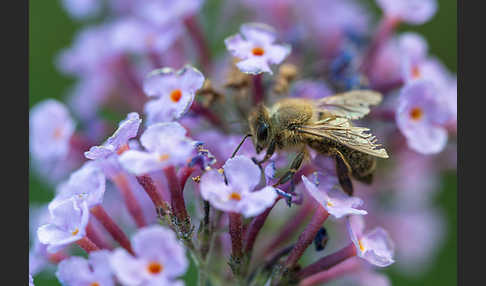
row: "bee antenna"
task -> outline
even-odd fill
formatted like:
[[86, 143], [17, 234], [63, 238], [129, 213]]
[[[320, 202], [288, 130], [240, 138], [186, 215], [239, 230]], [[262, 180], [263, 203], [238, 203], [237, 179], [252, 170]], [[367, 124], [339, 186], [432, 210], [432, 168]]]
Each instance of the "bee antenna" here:
[[253, 136], [250, 134], [246, 134], [239, 144], [238, 145], [234, 151], [231, 157], [232, 158], [234, 157], [241, 147], [244, 142], [247, 138]]

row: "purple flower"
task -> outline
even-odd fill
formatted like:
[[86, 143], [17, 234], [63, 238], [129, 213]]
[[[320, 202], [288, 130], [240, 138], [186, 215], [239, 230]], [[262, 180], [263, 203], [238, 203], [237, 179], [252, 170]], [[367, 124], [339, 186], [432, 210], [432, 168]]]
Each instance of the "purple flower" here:
[[110, 258], [110, 264], [116, 276], [123, 285], [179, 285], [180, 281], [176, 281], [177, 277], [185, 273], [188, 267], [188, 261], [185, 255], [185, 250], [177, 240], [175, 234], [170, 230], [161, 226], [150, 226], [141, 229], [134, 235], [131, 241], [135, 256], [133, 256], [124, 249], [116, 249], [112, 254]]
[[165, 68], [152, 71], [145, 80], [143, 85], [144, 91], [149, 97], [155, 97], [158, 99], [147, 102], [144, 109], [147, 116], [147, 124], [149, 125], [153, 123], [177, 120], [188, 111], [194, 100], [196, 91], [201, 88], [205, 80], [203, 75], [196, 69], [188, 65], [177, 72], [170, 68]]
[[450, 116], [449, 110], [440, 97], [435, 86], [431, 82], [424, 80], [417, 80], [406, 85], [401, 92], [396, 113], [396, 119], [398, 127], [402, 133], [407, 139], [408, 146], [417, 152], [424, 154], [432, 154], [437, 153], [443, 150], [447, 142], [447, 130], [442, 126]]
[[145, 174], [152, 171], [159, 170], [171, 165], [183, 165], [189, 160], [194, 151], [194, 145], [192, 140], [186, 136], [186, 131], [178, 122], [167, 122], [150, 125], [140, 137], [140, 141], [142, 145], [147, 151], [131, 150], [126, 151], [120, 156], [119, 160], [122, 166], [129, 171], [137, 175]]
[[187, 18], [195, 14], [201, 7], [204, 1], [202, 0], [188, 0], [184, 1], [172, 0], [143, 0], [134, 7], [135, 16], [148, 21], [159, 27], [171, 25], [176, 25], [182, 22]]
[[78, 201], [78, 204], [85, 200], [89, 209], [94, 206], [102, 203], [105, 190], [105, 185], [106, 179], [104, 174], [95, 162], [88, 161], [78, 170], [72, 173], [68, 181], [60, 185], [56, 196], [49, 205], [50, 210], [54, 209], [59, 204], [63, 202], [64, 200], [73, 198]]
[[70, 141], [75, 129], [75, 124], [69, 113], [68, 109], [63, 104], [56, 100], [52, 99], [48, 99], [36, 105], [30, 110], [29, 118], [30, 144], [30, 150], [34, 158], [43, 161], [57, 160], [66, 157], [68, 153], [70, 145]]
[[242, 72], [252, 74], [259, 74], [263, 72], [273, 73], [270, 67], [270, 64], [279, 64], [287, 57], [291, 50], [290, 45], [280, 45], [274, 44], [276, 37], [276, 32], [270, 27], [264, 24], [256, 23], [248, 23], [242, 25], [240, 29], [241, 34], [236, 34], [225, 39], [225, 44], [227, 48], [233, 56], [239, 59], [239, 61], [236, 65]]
[[85, 157], [93, 160], [105, 158], [115, 153], [120, 154], [128, 149], [128, 142], [130, 138], [136, 137], [141, 121], [142, 121], [139, 116], [137, 112], [132, 112], [127, 115], [126, 119], [120, 122], [118, 128], [113, 135], [106, 140], [101, 146], [97, 146], [91, 147], [89, 151], [85, 152]]
[[356, 197], [350, 197], [337, 187], [338, 185], [337, 179], [333, 176], [326, 176], [320, 181], [318, 186], [315, 184], [309, 181], [307, 177], [302, 176], [302, 180], [311, 197], [317, 201], [321, 206], [325, 208], [327, 212], [337, 218], [348, 215], [366, 215], [367, 211], [356, 208], [363, 204], [362, 200]]
[[419, 25], [424, 23], [428, 21], [433, 17], [437, 10], [437, 0], [376, 0], [377, 4], [381, 7], [387, 17], [396, 19], [411, 24]]
[[56, 274], [56, 276], [63, 285], [72, 286], [82, 286], [86, 285], [95, 286], [107, 286], [116, 285], [109, 265], [109, 260], [110, 252], [106, 250], [97, 251], [91, 252], [88, 259], [77, 256], [73, 256], [60, 262]]
[[355, 247], [357, 252], [357, 255], [375, 266], [384, 267], [388, 266], [394, 262], [393, 256], [394, 254], [394, 244], [387, 232], [382, 227], [377, 227], [363, 235], [364, 227], [364, 219], [360, 216], [349, 216], [347, 222], [348, 232]]
[[376, 272], [368, 267], [360, 271], [355, 274], [352, 274], [352, 278], [350, 279], [353, 281], [353, 285], [366, 286], [390, 286], [392, 285], [390, 280], [386, 275]]
[[63, 0], [62, 2], [64, 7], [71, 16], [77, 19], [81, 19], [88, 18], [92, 17], [98, 14], [101, 10], [102, 6], [102, 2], [97, 0]]
[[34, 281], [32, 276], [29, 272], [29, 286], [34, 286]]
[[205, 173], [201, 179], [200, 188], [202, 197], [207, 200], [216, 208], [222, 211], [240, 213], [247, 217], [256, 216], [272, 205], [278, 196], [275, 189], [269, 186], [257, 191], [253, 191], [260, 181], [261, 175], [260, 170], [256, 164], [252, 162], [249, 158], [241, 156], [237, 156], [230, 159], [223, 165], [224, 175], [227, 180], [227, 185], [222, 174], [215, 170]]
[[51, 222], [47, 224], [40, 226], [37, 232], [38, 238], [41, 243], [48, 245], [48, 252], [52, 253], [61, 249], [65, 246], [84, 237], [86, 233], [86, 227], [88, 223], [89, 215], [89, 210], [86, 201], [84, 201], [78, 205], [75, 199], [71, 198], [63, 201], [50, 210]]
[[169, 26], [162, 28], [155, 26], [150, 23], [134, 18], [125, 18], [114, 23], [111, 32], [111, 39], [114, 49], [124, 53], [146, 54], [153, 52], [160, 54], [166, 51], [182, 32], [182, 27], [178, 25], [174, 26]]

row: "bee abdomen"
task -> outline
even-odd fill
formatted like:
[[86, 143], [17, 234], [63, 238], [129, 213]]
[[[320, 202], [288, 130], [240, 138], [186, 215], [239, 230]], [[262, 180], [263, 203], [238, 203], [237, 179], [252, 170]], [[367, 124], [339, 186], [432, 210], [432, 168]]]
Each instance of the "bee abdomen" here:
[[350, 166], [352, 171], [352, 176], [356, 179], [362, 182], [367, 184], [371, 184], [373, 179], [373, 173], [376, 167], [376, 161], [375, 157], [365, 153], [349, 148], [345, 146], [341, 145], [338, 149], [344, 156], [346, 160]]

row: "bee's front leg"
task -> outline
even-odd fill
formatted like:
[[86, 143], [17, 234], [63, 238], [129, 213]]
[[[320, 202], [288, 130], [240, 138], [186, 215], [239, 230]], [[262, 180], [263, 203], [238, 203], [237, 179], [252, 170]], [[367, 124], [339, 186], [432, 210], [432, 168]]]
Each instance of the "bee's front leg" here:
[[276, 142], [274, 141], [272, 141], [267, 149], [266, 153], [263, 159], [259, 161], [255, 158], [252, 158], [253, 162], [255, 162], [257, 165], [262, 166], [260, 165], [267, 161], [272, 157], [275, 152], [276, 148]]
[[289, 169], [285, 174], [281, 176], [277, 183], [276, 182], [273, 186], [275, 187], [282, 184], [286, 183], [288, 180], [292, 178], [295, 173], [299, 170], [301, 166], [306, 154], [306, 150], [304, 150], [297, 154], [297, 155], [292, 162]]

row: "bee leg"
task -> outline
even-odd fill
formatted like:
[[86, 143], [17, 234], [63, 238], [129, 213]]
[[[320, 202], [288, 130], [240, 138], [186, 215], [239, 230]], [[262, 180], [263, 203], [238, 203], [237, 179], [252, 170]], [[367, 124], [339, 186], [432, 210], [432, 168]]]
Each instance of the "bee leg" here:
[[285, 174], [281, 176], [278, 182], [273, 185], [275, 187], [282, 184], [286, 183], [288, 180], [292, 178], [294, 174], [298, 171], [304, 159], [306, 153], [307, 152], [303, 151], [297, 154], [297, 155], [292, 162], [290, 166], [290, 168]]
[[343, 154], [339, 151], [339, 150], [335, 149], [333, 151], [336, 163], [336, 171], [338, 178], [340, 184], [342, 188], [348, 195], [352, 196], [353, 194], [353, 187], [351, 179], [350, 180], [351, 169], [349, 165], [344, 158]]
[[[276, 144], [275, 141], [272, 141], [267, 149], [267, 151], [263, 159], [260, 161], [254, 162], [260, 165], [262, 164], [271, 158], [275, 152], [276, 148]], [[254, 161], [256, 161], [255, 159]]]

